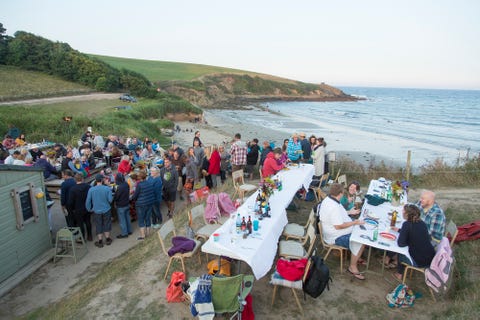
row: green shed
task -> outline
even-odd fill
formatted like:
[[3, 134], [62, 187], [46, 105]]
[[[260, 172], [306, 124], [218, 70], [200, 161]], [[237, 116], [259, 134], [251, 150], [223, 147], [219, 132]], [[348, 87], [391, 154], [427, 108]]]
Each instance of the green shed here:
[[48, 213], [44, 196], [45, 188], [42, 169], [13, 165], [0, 165], [0, 296], [6, 293], [49, 259], [53, 254], [51, 238], [48, 220]]

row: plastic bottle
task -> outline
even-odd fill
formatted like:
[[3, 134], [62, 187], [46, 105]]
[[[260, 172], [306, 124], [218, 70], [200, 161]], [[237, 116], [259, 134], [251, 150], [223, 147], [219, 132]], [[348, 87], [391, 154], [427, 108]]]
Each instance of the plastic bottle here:
[[378, 239], [378, 225], [377, 225], [374, 230], [373, 235], [373, 241], [377, 241]]
[[242, 222], [239, 212], [237, 215], [236, 222], [236, 230], [237, 234], [240, 234], [241, 230], [241, 226]]
[[282, 181], [280, 177], [279, 179], [279, 183], [278, 188], [279, 191], [282, 191], [283, 187]]

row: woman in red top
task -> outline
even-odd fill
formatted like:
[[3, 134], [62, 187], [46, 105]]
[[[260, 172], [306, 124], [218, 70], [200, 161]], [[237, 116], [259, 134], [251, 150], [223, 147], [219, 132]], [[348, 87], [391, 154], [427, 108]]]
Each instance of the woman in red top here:
[[209, 161], [209, 165], [208, 172], [211, 176], [212, 182], [212, 187], [215, 188], [217, 187], [217, 177], [219, 176], [220, 172], [220, 163], [221, 161], [220, 154], [218, 151], [218, 146], [214, 144], [213, 146], [212, 144], [212, 149], [211, 155]]
[[280, 159], [280, 158], [282, 154], [282, 150], [279, 148], [275, 148], [272, 152], [268, 153], [268, 154], [264, 162], [264, 164], [262, 168], [262, 177], [268, 177], [275, 174], [279, 171], [284, 167], [284, 164], [278, 164], [277, 160]]

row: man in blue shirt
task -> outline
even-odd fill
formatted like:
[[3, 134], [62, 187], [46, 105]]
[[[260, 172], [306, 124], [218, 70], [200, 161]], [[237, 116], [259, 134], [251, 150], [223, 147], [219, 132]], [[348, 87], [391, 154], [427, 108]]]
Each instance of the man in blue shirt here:
[[107, 245], [112, 244], [112, 239], [110, 238], [111, 224], [111, 205], [113, 198], [112, 189], [109, 187], [102, 184], [104, 176], [98, 173], [95, 177], [96, 185], [89, 189], [85, 205], [87, 210], [94, 213], [94, 219], [98, 241], [94, 243], [96, 247], [103, 248], [103, 235], [105, 235]]

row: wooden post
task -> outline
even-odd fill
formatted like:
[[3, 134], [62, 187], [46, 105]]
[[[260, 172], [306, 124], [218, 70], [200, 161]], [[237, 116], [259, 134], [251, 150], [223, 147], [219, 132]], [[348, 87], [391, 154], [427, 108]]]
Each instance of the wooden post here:
[[409, 149], [407, 155], [406, 172], [406, 180], [409, 181], [410, 181], [411, 159], [411, 152]]

